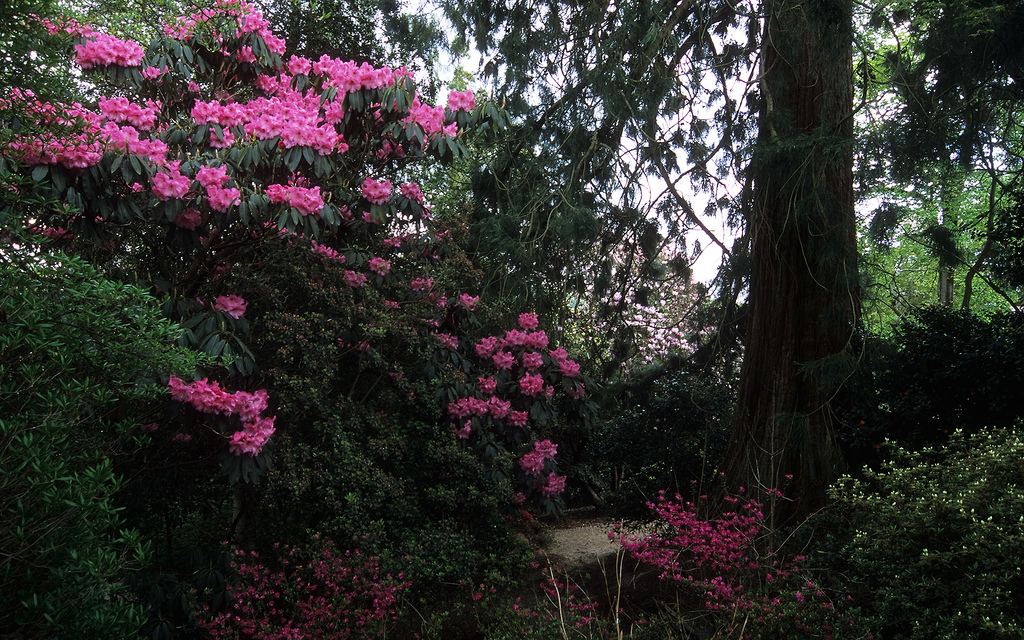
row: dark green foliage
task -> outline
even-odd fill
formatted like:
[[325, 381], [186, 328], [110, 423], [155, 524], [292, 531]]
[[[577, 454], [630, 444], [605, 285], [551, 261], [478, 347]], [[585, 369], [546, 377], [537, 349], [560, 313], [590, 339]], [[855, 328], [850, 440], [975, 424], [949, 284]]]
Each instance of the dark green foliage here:
[[839, 436], [848, 454], [859, 464], [872, 460], [874, 447], [889, 438], [911, 449], [943, 443], [957, 428], [973, 434], [985, 426], [1009, 427], [1024, 416], [1024, 317], [1020, 314], [999, 314], [986, 318], [969, 312], [933, 306], [919, 309], [896, 326], [891, 337], [868, 337], [863, 344], [859, 370], [846, 386], [838, 411], [842, 420]]
[[732, 425], [733, 393], [726, 385], [715, 385], [688, 371], [671, 371], [654, 379], [632, 387], [624, 393], [623, 403], [627, 409], [602, 421], [594, 438], [595, 465], [610, 485], [609, 502], [624, 513], [631, 515], [648, 515], [646, 503], [656, 499], [659, 491], [690, 497], [691, 481], [704, 482], [710, 479], [714, 463], [722, 454]]
[[[279, 430], [275, 437], [275, 464], [251, 510], [244, 536], [262, 548], [286, 539], [294, 544], [313, 534], [381, 557], [386, 570], [412, 579], [414, 597], [436, 598], [441, 592], [460, 593], [488, 570], [514, 579], [525, 567], [525, 549], [506, 521], [512, 491], [500, 472], [512, 458], [498, 458], [489, 466], [455, 439], [434, 396], [438, 382], [420, 374], [435, 348], [411, 332], [397, 311], [392, 316], [368, 311], [382, 307], [365, 299], [373, 292], [353, 289], [344, 282], [344, 266], [326, 262], [301, 245], [282, 242], [232, 274], [244, 296], [253, 302], [248, 312], [262, 320], [253, 328], [252, 343], [275, 408]], [[428, 302], [419, 311], [428, 315]], [[372, 346], [359, 346], [366, 339]]]
[[51, 0], [9, 0], [0, 4], [0, 91], [7, 98], [11, 89], [31, 90], [43, 99], [66, 98], [73, 92], [71, 78], [64, 72], [68, 64], [70, 50], [60, 37], [49, 35], [41, 19], [58, 20], [58, 4]]
[[992, 236], [996, 248], [993, 253], [991, 264], [992, 272], [998, 279], [1011, 287], [1019, 289], [1024, 287], [1024, 198], [1016, 194], [1009, 205], [999, 211], [996, 220], [995, 230]]
[[124, 591], [125, 573], [145, 562], [152, 550], [137, 530], [128, 529], [114, 496], [125, 486], [110, 457], [137, 450], [147, 441], [138, 424], [153, 417], [154, 404], [165, 392], [165, 374], [195, 368], [195, 358], [170, 346], [177, 333], [174, 324], [160, 318], [154, 300], [137, 288], [107, 281], [82, 260], [64, 255], [24, 255], [7, 249], [0, 262], [0, 442], [0, 638], [97, 638], [128, 637], [137, 631], [143, 619], [141, 606]]
[[957, 638], [974, 639], [1019, 638], [1024, 631], [1024, 578], [1021, 570], [1024, 542], [1021, 514], [1024, 510], [1024, 445], [1019, 431], [1012, 429], [987, 429], [970, 436], [957, 432], [943, 448], [914, 454], [898, 448], [879, 473], [868, 471], [863, 482], [846, 478], [835, 487], [832, 496], [836, 502], [814, 522], [822, 544], [816, 549], [817, 561], [825, 562], [852, 595], [861, 623], [884, 640]]

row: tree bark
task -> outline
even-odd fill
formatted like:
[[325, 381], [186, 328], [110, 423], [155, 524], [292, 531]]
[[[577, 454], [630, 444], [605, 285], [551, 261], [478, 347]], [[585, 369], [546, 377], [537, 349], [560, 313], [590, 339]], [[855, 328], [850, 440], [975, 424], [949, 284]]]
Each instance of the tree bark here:
[[739, 388], [737, 419], [722, 468], [731, 489], [746, 488], [747, 496], [778, 487], [793, 501], [775, 512], [798, 517], [824, 505], [827, 488], [843, 468], [834, 435], [834, 421], [829, 402], [854, 366], [851, 345], [859, 314], [852, 162], [853, 137], [852, 0], [764, 0], [759, 138], [752, 157], [753, 197], [749, 218], [752, 262], [746, 347]]

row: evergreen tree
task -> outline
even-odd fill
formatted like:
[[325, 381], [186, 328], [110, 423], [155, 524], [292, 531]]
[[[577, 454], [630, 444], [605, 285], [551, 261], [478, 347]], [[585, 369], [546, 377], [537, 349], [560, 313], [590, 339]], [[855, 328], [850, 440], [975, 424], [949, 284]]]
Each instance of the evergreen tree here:
[[[1024, 77], [1024, 56], [1020, 52], [1024, 11], [1019, 2], [975, 2], [937, 3], [914, 0], [880, 2], [871, 9], [865, 25], [865, 81], [879, 83], [882, 99], [866, 111], [870, 122], [860, 165], [862, 181], [879, 185], [864, 195], [881, 196], [883, 201], [870, 222], [874, 238], [903, 238], [922, 245], [936, 273], [936, 301], [941, 304], [958, 304], [963, 308], [1019, 307], [1019, 293], [1012, 290], [1013, 283], [997, 276], [1009, 274], [1022, 259], [1014, 249], [1013, 216], [1024, 164], [1021, 159], [1020, 82]], [[912, 235], [896, 234], [901, 227]]]
[[759, 132], [751, 163], [754, 196], [748, 218], [753, 268], [750, 281], [748, 334], [739, 391], [737, 423], [726, 454], [724, 468], [730, 484], [761, 490], [782, 487], [792, 477], [789, 493], [797, 502], [796, 512], [805, 512], [823, 504], [827, 487], [839, 474], [839, 458], [834, 439], [830, 399], [852, 369], [851, 342], [859, 311], [852, 167], [852, 3], [848, 0], [810, 3], [797, 0], [766, 0], [761, 53], [761, 82]]

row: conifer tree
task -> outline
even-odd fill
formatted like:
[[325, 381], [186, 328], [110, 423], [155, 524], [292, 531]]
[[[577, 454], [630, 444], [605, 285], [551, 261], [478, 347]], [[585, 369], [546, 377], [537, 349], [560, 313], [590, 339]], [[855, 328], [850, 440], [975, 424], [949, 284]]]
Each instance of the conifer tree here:
[[784, 486], [791, 477], [789, 495], [795, 499], [797, 513], [822, 505], [828, 485], [837, 477], [840, 466], [829, 401], [852, 368], [851, 343], [859, 311], [853, 183], [852, 54], [852, 3], [848, 0], [807, 3], [799, 0], [765, 0], [762, 4], [765, 16], [761, 50], [761, 86], [758, 140], [750, 163], [755, 195], [748, 216], [752, 263], [749, 299], [749, 325], [738, 400], [738, 418], [723, 465], [731, 484], [763, 491]]

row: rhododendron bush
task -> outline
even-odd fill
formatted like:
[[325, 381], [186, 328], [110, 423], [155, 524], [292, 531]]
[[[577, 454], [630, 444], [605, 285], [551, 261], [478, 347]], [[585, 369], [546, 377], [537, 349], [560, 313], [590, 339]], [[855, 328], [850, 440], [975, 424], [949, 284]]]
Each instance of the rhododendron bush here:
[[[546, 434], [559, 420], [587, 418], [586, 379], [566, 351], [550, 341], [537, 316], [493, 310], [478, 296], [479, 276], [459, 249], [458, 231], [435, 220], [420, 173], [424, 164], [448, 161], [466, 154], [468, 137], [490, 135], [509, 125], [502, 109], [465, 91], [449, 93], [447, 107], [428, 104], [408, 71], [337, 59], [292, 57], [259, 13], [245, 2], [223, 2], [167, 24], [165, 35], [144, 48], [70, 21], [47, 26], [66, 41], [98, 99], [92, 104], [49, 104], [22, 90], [0, 98], [0, 174], [17, 175], [3, 199], [5, 225], [33, 231], [61, 250], [80, 255], [111, 274], [147, 287], [182, 329], [179, 344], [207, 355], [202, 371], [167, 380], [169, 404], [161, 418], [141, 430], [153, 445], [136, 459], [118, 462], [134, 479], [124, 493], [129, 515], [153, 532], [167, 566], [187, 567], [178, 560], [182, 546], [212, 548], [225, 539], [244, 545], [282, 531], [298, 537], [319, 526], [371, 525], [406, 512], [410, 531], [442, 513], [439, 530], [492, 531], [495, 495], [510, 514], [526, 507], [558, 511], [566, 480], [557, 467], [558, 445]], [[348, 467], [361, 492], [320, 484], [324, 458]], [[426, 506], [413, 504], [407, 479], [435, 468]], [[473, 499], [480, 503], [480, 527], [460, 520]], [[212, 482], [218, 463], [225, 478], [240, 487], [233, 495]], [[470, 571], [484, 554], [474, 548], [474, 556], [448, 570]], [[256, 505], [280, 515], [280, 522], [256, 521]], [[188, 601], [188, 590], [164, 590], [168, 602]], [[29, 197], [59, 202], [50, 208], [21, 206]], [[412, 544], [381, 534], [379, 549]], [[274, 491], [263, 502], [253, 491], [260, 480]], [[286, 502], [311, 487], [317, 491], [305, 502]], [[272, 454], [280, 459], [280, 471], [272, 472]]]
[[[38, 182], [38, 190], [67, 204], [67, 210], [36, 213], [26, 223], [51, 238], [98, 247], [100, 261], [129, 262], [133, 277], [147, 282], [163, 296], [166, 313], [185, 322], [185, 344], [228, 360], [228, 374], [252, 375], [258, 366], [244, 341], [246, 300], [224, 288], [222, 276], [243, 251], [282, 233], [309, 244], [326, 256], [349, 261], [352, 287], [388, 273], [390, 261], [364, 253], [387, 237], [412, 237], [429, 232], [429, 208], [417, 183], [404, 180], [394, 194], [390, 176], [408, 175], [407, 167], [422, 158], [448, 159], [466, 153], [462, 138], [468, 131], [501, 126], [504, 115], [492, 105], [478, 105], [471, 93], [452, 92], [450, 109], [421, 103], [410, 73], [325, 57], [315, 61], [285, 55], [285, 42], [272, 34], [262, 16], [245, 2], [224, 2], [167, 25], [164, 37], [145, 49], [70, 21], [48, 28], [68, 35], [78, 64], [106, 95], [94, 107], [40, 103], [30, 92], [18, 91], [0, 101], [0, 109], [53, 126], [50, 134], [19, 135], [15, 118], [4, 146], [4, 167], [20, 166]], [[250, 428], [223, 434], [234, 453], [258, 454], [273, 424], [255, 432]]]

